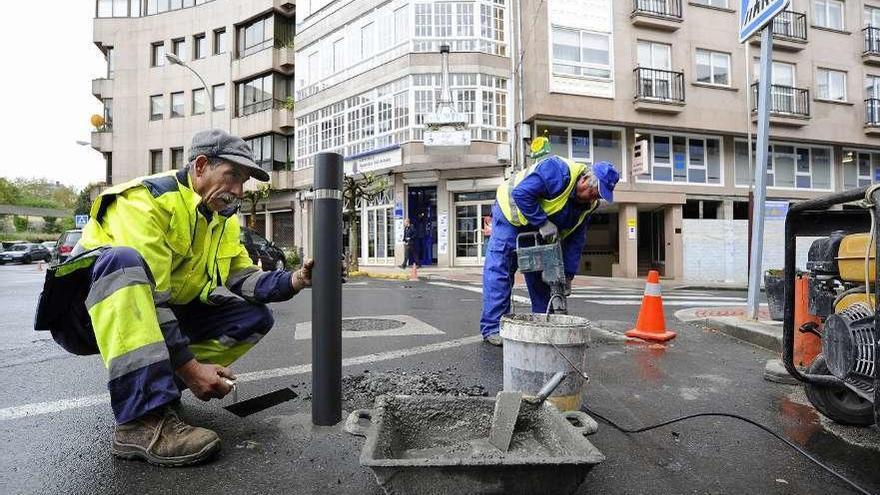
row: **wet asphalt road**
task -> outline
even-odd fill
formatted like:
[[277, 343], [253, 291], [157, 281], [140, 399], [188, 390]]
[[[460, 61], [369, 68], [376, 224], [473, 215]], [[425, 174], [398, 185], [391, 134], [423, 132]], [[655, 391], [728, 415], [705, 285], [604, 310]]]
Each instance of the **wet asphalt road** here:
[[[223, 451], [211, 464], [183, 469], [161, 469], [141, 463], [114, 460], [107, 450], [114, 420], [103, 398], [105, 373], [97, 356], [81, 357], [65, 355], [46, 334], [30, 332], [33, 310], [42, 275], [32, 266], [0, 266], [0, 369], [3, 373], [0, 397], [0, 493], [382, 493], [370, 472], [357, 464], [363, 439], [348, 435], [336, 427], [318, 428], [310, 425], [310, 375], [294, 367], [311, 362], [310, 340], [295, 340], [296, 324], [310, 320], [310, 294], [305, 292], [289, 303], [275, 304], [276, 328], [249, 354], [233, 366], [237, 373], [253, 378], [241, 384], [242, 399], [293, 384], [303, 397], [241, 420], [219, 408], [221, 402], [202, 403], [186, 393], [184, 397], [184, 419], [218, 430], [224, 441]], [[765, 382], [760, 376], [771, 353], [722, 335], [676, 322], [667, 309], [667, 325], [680, 333], [664, 350], [640, 345], [596, 344], [589, 350], [587, 372], [592, 376], [587, 395], [588, 406], [628, 427], [640, 427], [683, 414], [706, 411], [737, 412], [767, 425], [873, 491], [880, 493], [879, 452], [849, 445], [825, 430], [814, 411], [798, 399], [797, 388]], [[608, 459], [589, 473], [579, 493], [777, 493], [808, 494], [849, 493], [844, 486], [774, 439], [748, 425], [723, 419], [699, 419], [628, 437], [604, 424], [590, 439]], [[346, 338], [342, 353], [349, 358], [404, 350], [476, 335], [481, 295], [471, 291], [425, 283], [357, 280], [344, 288], [344, 316], [408, 315], [444, 333]], [[438, 371], [467, 385], [480, 384], [492, 395], [501, 388], [502, 350], [478, 343], [467, 343], [432, 352], [402, 352], [402, 357], [344, 367], [344, 375], [396, 369], [412, 372]], [[572, 313], [607, 322], [609, 328], [623, 329], [634, 321], [639, 307], [594, 304], [585, 300], [571, 300]], [[18, 417], [16, 407], [25, 405], [31, 415]], [[245, 375], [267, 369], [272, 373]]]

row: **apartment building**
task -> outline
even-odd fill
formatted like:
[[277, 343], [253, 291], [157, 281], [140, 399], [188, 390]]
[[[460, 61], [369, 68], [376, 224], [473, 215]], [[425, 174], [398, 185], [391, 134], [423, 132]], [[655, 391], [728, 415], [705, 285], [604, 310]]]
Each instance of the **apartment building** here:
[[[585, 162], [609, 160], [623, 173], [614, 202], [593, 217], [580, 271], [587, 274], [635, 277], [652, 268], [677, 279], [745, 281], [748, 194], [753, 175], [758, 40], [738, 44], [738, 2], [731, 0], [389, 0], [302, 0], [295, 6], [281, 1], [97, 0], [94, 43], [108, 56], [108, 77], [93, 80], [93, 93], [105, 103], [108, 124], [93, 135], [93, 146], [108, 158], [107, 183], [181, 166], [190, 134], [212, 122], [250, 139], [258, 159], [272, 174], [273, 193], [257, 216], [258, 229], [275, 242], [310, 249], [311, 183], [316, 153], [327, 151], [343, 154], [347, 174], [384, 176], [389, 186], [379, 197], [359, 206], [361, 263], [388, 266], [402, 262], [402, 221], [407, 216], [425, 233], [423, 263], [441, 266], [481, 266], [491, 230], [486, 226], [497, 185], [510, 173], [529, 138], [546, 134], [555, 153]], [[765, 237], [765, 267], [771, 268], [780, 258], [784, 201], [804, 199], [880, 181], [880, 1], [792, 0], [790, 9], [775, 19], [767, 198], [772, 201]], [[426, 122], [440, 100], [440, 45], [449, 45], [450, 86], [456, 110], [466, 116], [471, 142], [466, 149], [443, 150], [423, 144]], [[200, 84], [185, 68], [162, 63], [165, 51], [179, 54], [216, 90], [210, 110]]]
[[[581, 0], [522, 0], [522, 35], [524, 51], [524, 119], [532, 135], [548, 135], [555, 153], [583, 161], [610, 160], [623, 171], [613, 205], [594, 218], [582, 262], [581, 272], [634, 277], [653, 267], [668, 277], [698, 280], [746, 280], [747, 203], [755, 152], [750, 160], [748, 132], [754, 132], [758, 43], [738, 44], [738, 3], [733, 0]], [[880, 180], [880, 28], [880, 1], [792, 0], [789, 10], [777, 17], [772, 24], [774, 42], [771, 98], [770, 159], [767, 168], [768, 200], [802, 200]], [[783, 206], [771, 209], [765, 241], [765, 269], [780, 261]]]
[[[316, 153], [328, 151], [342, 153], [348, 174], [371, 174], [385, 177], [388, 184], [384, 194], [360, 207], [360, 260], [366, 265], [399, 264], [403, 261], [402, 237], [404, 216], [409, 218], [423, 234], [422, 263], [443, 266], [481, 265], [485, 249], [484, 222], [511, 156], [511, 39], [509, 2], [502, 0], [465, 0], [461, 1], [399, 0], [380, 2], [361, 0], [314, 0], [298, 3], [296, 45], [296, 150], [294, 185], [303, 199], [295, 228], [303, 246], [309, 245], [309, 190]], [[449, 45], [450, 87], [456, 110], [466, 117], [471, 139], [469, 147], [453, 150], [441, 150], [423, 145], [426, 119], [436, 109], [440, 94], [441, 64], [440, 45]]]
[[[293, 247], [294, 198], [289, 186], [293, 179], [294, 133], [293, 110], [295, 3], [278, 0], [96, 0], [93, 41], [107, 59], [107, 73], [92, 81], [92, 94], [104, 103], [105, 124], [92, 133], [92, 147], [104, 155], [106, 162], [106, 185], [118, 184], [136, 177], [182, 167], [186, 164], [192, 134], [211, 126], [225, 129], [248, 140], [254, 151], [256, 161], [270, 173], [274, 191], [256, 218], [257, 230], [283, 246]], [[174, 54], [204, 79], [204, 84], [187, 68], [170, 63], [166, 58], [167, 53]]]

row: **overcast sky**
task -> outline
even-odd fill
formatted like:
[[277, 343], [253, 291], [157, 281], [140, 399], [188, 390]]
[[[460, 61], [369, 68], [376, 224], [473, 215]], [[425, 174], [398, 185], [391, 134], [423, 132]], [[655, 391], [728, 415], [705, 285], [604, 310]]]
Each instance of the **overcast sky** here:
[[91, 79], [106, 75], [104, 59], [92, 40], [92, 25], [95, 8], [95, 0], [51, 0], [38, 5], [27, 2], [1, 2], [0, 15], [7, 20], [0, 32], [0, 46], [6, 47], [2, 61], [5, 68], [0, 83], [0, 93], [3, 97], [4, 130], [3, 139], [5, 156], [0, 160], [0, 176], [8, 178], [23, 177], [43, 177], [79, 187], [104, 179], [104, 161], [100, 153], [90, 147], [76, 144], [76, 140], [89, 141], [91, 128], [88, 118], [95, 113], [102, 113], [101, 105], [91, 93]]

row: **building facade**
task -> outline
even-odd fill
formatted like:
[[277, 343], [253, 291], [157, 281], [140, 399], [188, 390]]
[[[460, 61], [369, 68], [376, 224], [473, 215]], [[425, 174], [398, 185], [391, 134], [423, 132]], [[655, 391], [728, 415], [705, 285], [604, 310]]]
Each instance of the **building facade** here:
[[[294, 133], [293, 106], [295, 3], [277, 0], [97, 0], [92, 39], [107, 59], [107, 73], [91, 82], [93, 95], [104, 103], [104, 122], [92, 135], [92, 147], [104, 155], [106, 162], [106, 185], [120, 183], [136, 177], [182, 167], [186, 164], [192, 134], [212, 126], [225, 129], [249, 141], [261, 166], [270, 172], [273, 193], [255, 218], [256, 230], [282, 246], [293, 247], [294, 197], [289, 186], [293, 179]], [[204, 85], [187, 68], [168, 62], [165, 54], [174, 54], [206, 80]]]
[[[524, 51], [524, 118], [532, 135], [548, 135], [554, 152], [582, 161], [611, 160], [623, 173], [613, 204], [592, 221], [581, 272], [634, 277], [653, 267], [672, 279], [745, 281], [748, 202], [754, 159], [749, 157], [749, 131], [754, 132], [759, 40], [738, 44], [738, 2], [731, 0], [583, 0], [522, 0], [522, 35]], [[782, 201], [804, 199], [859, 186], [880, 179], [880, 145], [878, 104], [880, 11], [869, 2], [829, 0], [792, 0], [789, 10], [773, 20], [770, 156], [767, 171], [768, 199]], [[764, 268], [781, 267], [781, 228], [785, 205], [776, 205], [768, 215]]]
[[[389, 265], [403, 262], [402, 223], [408, 217], [418, 226], [421, 263], [442, 266], [481, 266], [491, 232], [488, 221], [497, 185], [526, 161], [517, 159], [532, 136], [548, 136], [554, 153], [584, 162], [610, 161], [622, 172], [614, 202], [592, 218], [580, 271], [585, 274], [636, 277], [653, 268], [672, 279], [745, 281], [748, 195], [753, 176], [758, 42], [738, 43], [738, 5], [734, 0], [389, 0], [302, 0], [295, 5], [282, 1], [97, 0], [94, 41], [108, 58], [108, 76], [93, 81], [93, 94], [105, 102], [107, 126], [92, 135], [93, 145], [107, 157], [109, 183], [180, 166], [191, 134], [212, 122], [250, 140], [260, 163], [271, 172], [273, 192], [256, 217], [258, 230], [275, 242], [311, 251], [311, 186], [315, 156], [328, 150], [342, 154], [349, 177], [383, 177], [388, 186], [381, 195], [356, 206], [360, 227], [357, 255], [364, 265]], [[781, 225], [786, 201], [804, 199], [880, 181], [880, 2], [831, 0], [792, 0], [790, 9], [775, 19], [767, 198], [772, 201], [765, 237], [765, 268], [781, 261]], [[443, 152], [423, 144], [426, 119], [436, 108], [440, 92], [440, 45], [450, 45], [450, 83], [456, 110], [467, 117], [471, 146]], [[165, 52], [176, 53], [205, 77], [215, 91], [211, 111], [198, 83], [185, 68], [161, 63]]]

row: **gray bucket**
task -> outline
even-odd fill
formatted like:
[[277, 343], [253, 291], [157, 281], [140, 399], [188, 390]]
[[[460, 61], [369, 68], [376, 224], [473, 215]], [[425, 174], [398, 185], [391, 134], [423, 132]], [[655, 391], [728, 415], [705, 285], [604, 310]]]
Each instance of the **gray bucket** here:
[[587, 319], [576, 316], [553, 314], [548, 317], [542, 314], [527, 313], [506, 315], [501, 318], [500, 333], [503, 340], [503, 388], [507, 391], [521, 391], [528, 395], [536, 395], [541, 388], [555, 373], [561, 371], [569, 374], [547, 399], [562, 411], [578, 410], [581, 404], [586, 383], [586, 379], [573, 369], [565, 357], [580, 369], [584, 369], [587, 348], [590, 341], [590, 324]]

